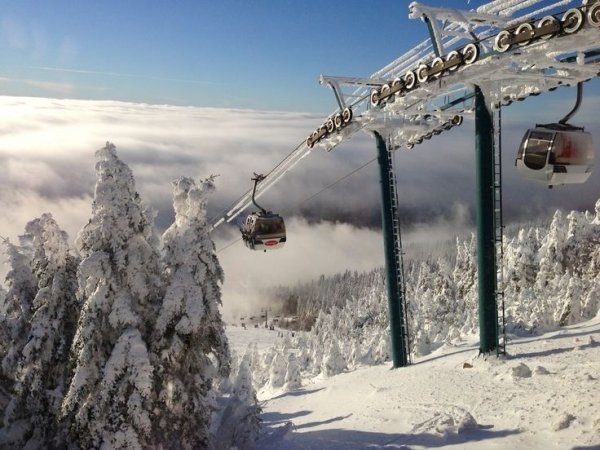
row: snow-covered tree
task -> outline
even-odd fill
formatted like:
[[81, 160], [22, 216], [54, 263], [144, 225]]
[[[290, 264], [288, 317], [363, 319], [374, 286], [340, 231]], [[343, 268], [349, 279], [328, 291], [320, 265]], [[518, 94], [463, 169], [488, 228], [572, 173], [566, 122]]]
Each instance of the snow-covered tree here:
[[322, 369], [323, 373], [327, 376], [331, 376], [336, 375], [342, 372], [346, 368], [346, 364], [344, 359], [340, 351], [338, 343], [336, 339], [332, 339], [329, 343], [327, 350], [323, 358], [322, 363]]
[[249, 347], [240, 363], [233, 385], [231, 396], [221, 416], [221, 420], [214, 437], [213, 446], [218, 449], [228, 449], [232, 448], [247, 449], [253, 448], [260, 432], [260, 414], [262, 410], [258, 402], [255, 390], [252, 383], [251, 364], [253, 350]]
[[456, 303], [456, 310], [460, 332], [465, 333], [471, 332], [477, 328], [477, 320], [476, 315], [470, 312], [477, 308], [477, 271], [476, 248], [476, 237], [472, 232], [471, 237], [462, 241], [457, 237], [456, 244], [456, 259], [452, 276], [452, 281], [454, 285], [454, 299]]
[[37, 281], [32, 271], [31, 250], [5, 241], [5, 248], [9, 270], [6, 276], [6, 284], [8, 288], [2, 306], [0, 328], [1, 338], [0, 345], [2, 360], [3, 374], [12, 379], [16, 378], [17, 361], [21, 351], [26, 342], [32, 311], [33, 300], [37, 292]]
[[[9, 399], [9, 394], [6, 388], [5, 383], [3, 379], [1, 367], [0, 365], [0, 418], [3, 417], [5, 408], [8, 403]], [[3, 330], [2, 325], [3, 309], [5, 305], [6, 295], [6, 290], [0, 284], [0, 334]], [[5, 349], [8, 344], [6, 341], [4, 336], [0, 335], [0, 363], [5, 353]]]
[[158, 312], [161, 293], [159, 256], [152, 225], [145, 213], [129, 167], [117, 157], [115, 145], [109, 143], [97, 152], [95, 197], [92, 206], [92, 216], [75, 241], [83, 258], [78, 274], [78, 296], [82, 309], [72, 351], [74, 374], [62, 406], [63, 413], [70, 426], [71, 442], [83, 448], [149, 448], [151, 443], [153, 397], [152, 380], [152, 366], [147, 346]]
[[567, 228], [561, 211], [557, 210], [554, 215], [548, 231], [539, 250], [539, 269], [536, 282], [539, 290], [546, 289], [556, 290], [555, 282], [556, 278], [559, 277], [563, 270], [564, 256], [563, 251], [567, 233]]
[[16, 378], [12, 397], [4, 418], [8, 438], [7, 446], [30, 449], [59, 447], [64, 444], [58, 428], [58, 419], [60, 404], [70, 378], [68, 359], [78, 317], [78, 307], [75, 295], [77, 287], [76, 275], [78, 260], [70, 254], [66, 233], [60, 229], [50, 214], [45, 214], [40, 218], [28, 223], [23, 238], [29, 239], [34, 250], [32, 264], [38, 283], [38, 291], [33, 302], [32, 314], [27, 342], [17, 360]]
[[6, 407], [12, 394], [15, 383], [17, 379], [18, 361], [20, 355], [27, 342], [32, 311], [33, 300], [37, 291], [37, 281], [31, 269], [31, 249], [24, 248], [5, 241], [4, 248], [7, 259], [9, 270], [6, 276], [6, 285], [8, 289], [0, 306], [0, 360], [1, 364], [0, 379], [0, 394], [2, 419], [4, 416]]
[[152, 350], [157, 360], [155, 387], [157, 393], [155, 443], [166, 448], [180, 448], [184, 449], [207, 448], [209, 438], [210, 412], [207, 396], [215, 376], [228, 377], [230, 368], [230, 357], [222, 319], [220, 313], [221, 300], [220, 285], [223, 279], [223, 273], [216, 256], [214, 244], [209, 235], [211, 227], [206, 218], [206, 196], [214, 190], [214, 181], [212, 177], [197, 185], [191, 178], [181, 178], [174, 183], [174, 198], [175, 222], [163, 235], [167, 287], [154, 332]]
[[300, 369], [296, 356], [293, 352], [288, 353], [288, 358], [284, 383], [283, 387], [285, 391], [291, 391], [300, 388], [302, 384]]
[[582, 320], [582, 301], [585, 297], [585, 292], [582, 280], [577, 276], [570, 276], [570, 273], [566, 281], [566, 290], [565, 295], [561, 297], [556, 309], [555, 319], [558, 323], [558, 325], [563, 326], [576, 323]]
[[286, 367], [287, 362], [284, 356], [280, 351], [276, 351], [271, 362], [269, 370], [269, 386], [274, 389], [280, 388], [283, 386], [285, 381]]
[[0, 305], [4, 305], [5, 303], [6, 295], [7, 293], [4, 287], [0, 284]]

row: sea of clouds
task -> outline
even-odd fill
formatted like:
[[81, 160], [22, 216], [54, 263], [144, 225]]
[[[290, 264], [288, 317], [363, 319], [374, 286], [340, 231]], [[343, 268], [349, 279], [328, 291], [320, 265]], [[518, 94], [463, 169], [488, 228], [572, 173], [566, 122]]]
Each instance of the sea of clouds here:
[[[95, 153], [107, 140], [116, 144], [119, 157], [132, 168], [142, 200], [155, 212], [158, 231], [163, 231], [172, 222], [171, 181], [183, 175], [201, 178], [217, 173], [217, 190], [210, 203], [209, 216], [215, 217], [251, 187], [252, 172], [267, 173], [302, 141], [324, 118], [313, 114], [139, 104], [110, 101], [89, 101], [0, 96], [3, 120], [0, 124], [0, 235], [15, 242], [28, 221], [50, 211], [73, 240], [90, 215], [95, 181]], [[318, 148], [258, 201], [267, 208], [286, 214], [289, 238], [285, 249], [268, 253], [250, 252], [238, 241], [218, 254], [227, 276], [223, 288], [225, 313], [261, 305], [260, 290], [274, 284], [290, 284], [349, 269], [366, 270], [383, 264], [383, 248], [379, 226], [379, 175], [375, 162], [308, 201], [311, 196], [377, 156], [373, 138], [364, 132], [328, 153]], [[405, 242], [433, 249], [441, 242], [472, 230], [474, 194], [473, 122], [467, 119], [463, 126], [442, 134], [410, 151], [398, 151], [396, 157], [399, 198]], [[518, 117], [527, 115], [518, 110], [504, 125], [504, 200], [507, 220], [523, 221], [560, 207], [572, 209], [591, 208], [600, 191], [599, 177], [594, 176], [586, 185], [549, 189], [518, 179], [513, 167], [513, 152], [526, 128]], [[239, 239], [236, 221], [215, 231], [214, 237], [218, 250]], [[590, 111], [599, 102], [586, 102]]]

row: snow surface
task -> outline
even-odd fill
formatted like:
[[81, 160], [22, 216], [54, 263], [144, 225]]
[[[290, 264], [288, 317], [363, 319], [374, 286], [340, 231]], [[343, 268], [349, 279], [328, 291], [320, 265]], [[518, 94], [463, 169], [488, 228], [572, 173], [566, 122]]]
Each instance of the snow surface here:
[[[266, 450], [291, 449], [437, 448], [484, 449], [533, 449], [600, 448], [600, 314], [595, 319], [539, 336], [514, 337], [508, 346], [509, 357], [479, 357], [477, 336], [453, 346], [446, 345], [423, 358], [417, 358], [410, 367], [392, 370], [390, 364], [364, 367], [328, 378], [321, 376], [311, 380], [304, 379], [302, 388], [288, 392], [261, 392], [260, 399], [263, 403], [263, 434], [257, 448]], [[231, 347], [241, 355], [249, 343], [256, 342], [259, 350], [267, 350], [275, 341], [278, 331], [229, 326], [227, 331]]]

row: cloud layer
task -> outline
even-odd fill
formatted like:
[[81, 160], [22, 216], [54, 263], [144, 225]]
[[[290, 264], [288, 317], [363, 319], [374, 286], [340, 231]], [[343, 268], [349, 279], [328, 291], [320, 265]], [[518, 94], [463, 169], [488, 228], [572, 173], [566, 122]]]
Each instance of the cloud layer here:
[[[217, 190], [211, 202], [209, 214], [213, 217], [251, 187], [252, 172], [266, 173], [322, 122], [323, 117], [307, 114], [225, 109], [163, 106], [104, 101], [53, 100], [32, 98], [0, 97], [3, 120], [0, 124], [0, 234], [13, 240], [22, 233], [26, 222], [50, 211], [73, 239], [89, 217], [95, 179], [95, 150], [101, 148], [107, 140], [116, 144], [119, 155], [133, 170], [141, 196], [157, 213], [157, 226], [163, 231], [172, 221], [171, 181], [182, 175], [200, 177], [218, 173]], [[360, 270], [383, 264], [381, 238], [378, 229], [380, 219], [378, 166], [375, 162], [308, 201], [313, 195], [376, 156], [374, 140], [368, 134], [360, 133], [328, 154], [318, 148], [258, 201], [266, 207], [285, 214], [288, 219], [289, 244], [284, 250], [263, 255], [248, 251], [240, 243], [220, 253], [226, 273], [225, 302], [244, 304], [242, 297], [249, 295], [248, 287], [260, 288], [265, 285], [287, 283], [349, 268]], [[470, 229], [473, 223], [474, 183], [473, 121], [467, 119], [463, 126], [442, 134], [410, 151], [397, 151], [396, 162], [400, 208], [406, 239], [427, 244]], [[503, 127], [504, 163], [504, 203], [507, 222], [521, 221], [558, 208], [591, 209], [600, 191], [600, 177], [593, 175], [587, 184], [551, 190], [519, 179], [514, 168], [514, 152], [527, 126], [526, 110], [515, 108], [506, 118]], [[592, 99], [584, 104], [583, 114], [589, 131], [599, 131], [591, 113], [598, 100]], [[237, 236], [235, 226], [214, 234], [219, 248]]]

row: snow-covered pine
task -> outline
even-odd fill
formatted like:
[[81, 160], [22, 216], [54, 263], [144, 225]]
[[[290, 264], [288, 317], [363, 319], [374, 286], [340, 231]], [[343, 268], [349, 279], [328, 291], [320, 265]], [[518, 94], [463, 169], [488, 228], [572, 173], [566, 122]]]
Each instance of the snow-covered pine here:
[[254, 350], [250, 345], [240, 362], [229, 399], [220, 418], [220, 423], [212, 439], [212, 445], [217, 449], [231, 449], [235, 448], [244, 449], [254, 448], [256, 442], [259, 436], [261, 420], [260, 415], [262, 410], [258, 402], [253, 384], [251, 368]]
[[20, 355], [27, 342], [32, 311], [33, 300], [37, 291], [37, 281], [31, 269], [31, 249], [4, 241], [4, 248], [9, 269], [6, 276], [6, 285], [8, 289], [0, 307], [0, 358], [1, 362], [0, 381], [0, 399], [5, 399], [0, 403], [2, 416], [4, 417], [4, 410], [8, 403], [14, 384], [17, 379], [18, 361]]
[[49, 213], [26, 224], [26, 234], [21, 238], [29, 240], [33, 249], [32, 265], [38, 282], [38, 291], [33, 302], [32, 314], [27, 342], [18, 358], [15, 384], [12, 397], [4, 418], [6, 438], [5, 447], [34, 449], [60, 448], [65, 445], [64, 435], [59, 430], [58, 419], [61, 401], [70, 380], [69, 353], [75, 331], [79, 311], [76, 299], [78, 259], [70, 254], [67, 234], [61, 229]]
[[4, 305], [6, 297], [7, 292], [6, 291], [4, 287], [0, 284], [0, 305]]
[[[0, 418], [3, 418], [5, 408], [8, 403], [9, 399], [9, 394], [3, 381], [2, 371], [0, 367]], [[1, 322], [3, 315], [3, 309], [5, 304], [6, 296], [6, 290], [0, 284], [0, 320]], [[3, 347], [7, 344], [4, 337], [0, 335], [0, 363], [4, 353]], [[0, 322], [0, 332], [2, 332], [2, 326]]]
[[295, 390], [302, 386], [302, 379], [300, 371], [300, 367], [296, 356], [294, 352], [289, 352], [283, 388], [285, 392]]
[[269, 373], [269, 386], [274, 389], [282, 388], [285, 382], [286, 366], [287, 363], [286, 358], [278, 348], [275, 352], [272, 360], [270, 364]]
[[63, 414], [70, 427], [71, 444], [83, 448], [120, 448], [135, 449], [152, 447], [152, 432], [151, 419], [153, 412], [152, 366], [147, 347], [159, 309], [161, 290], [159, 255], [151, 223], [146, 216], [129, 167], [117, 157], [115, 145], [109, 143], [97, 152], [95, 197], [92, 206], [92, 216], [77, 238], [76, 243], [83, 259], [78, 272], [78, 296], [82, 309], [72, 351], [74, 374], [62, 405]]
[[[463, 241], [458, 238], [456, 240], [456, 257], [452, 277], [455, 288], [455, 294], [457, 302], [461, 305], [457, 313], [462, 316], [460, 333], [465, 334], [479, 326], [475, 321], [475, 316], [468, 313], [476, 308], [478, 304], [477, 292], [476, 236], [472, 232], [470, 237]], [[414, 295], [408, 298], [416, 299]]]
[[331, 376], [336, 375], [342, 372], [346, 369], [346, 364], [344, 359], [340, 351], [337, 339], [331, 339], [328, 346], [323, 358], [322, 363], [322, 371], [325, 376]]
[[191, 178], [181, 178], [174, 183], [174, 199], [175, 221], [163, 236], [166, 290], [158, 316], [153, 337], [152, 350], [156, 359], [155, 388], [157, 395], [155, 408], [156, 422], [154, 429], [155, 447], [191, 449], [208, 448], [211, 410], [207, 397], [216, 376], [228, 377], [230, 369], [230, 356], [220, 311], [221, 301], [220, 284], [223, 279], [223, 272], [216, 256], [215, 247], [209, 234], [211, 227], [206, 218], [206, 203], [208, 194], [214, 191], [214, 180], [211, 176], [198, 185]]

